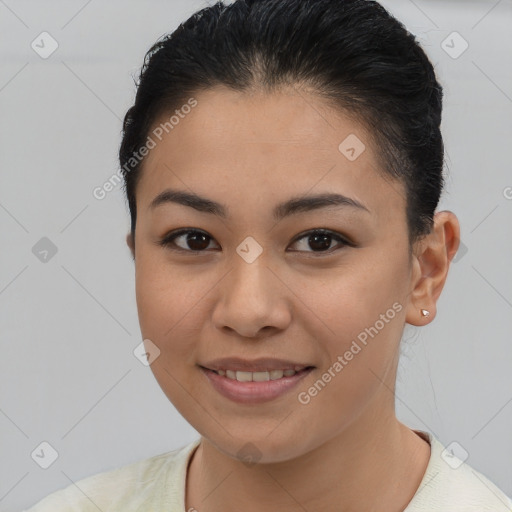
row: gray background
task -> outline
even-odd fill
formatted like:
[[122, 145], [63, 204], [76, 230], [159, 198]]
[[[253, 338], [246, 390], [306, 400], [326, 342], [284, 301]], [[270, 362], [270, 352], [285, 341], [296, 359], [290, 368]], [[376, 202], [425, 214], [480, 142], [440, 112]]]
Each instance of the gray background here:
[[[87, 476], [179, 447], [199, 435], [172, 407], [148, 369], [132, 353], [141, 340], [135, 301], [133, 264], [124, 240], [129, 227], [128, 212], [120, 186], [100, 202], [91, 193], [116, 171], [122, 117], [134, 99], [133, 79], [149, 46], [200, 7], [205, 1], [28, 1], [0, 0], [0, 177], [0, 313], [1, 317], [0, 398], [0, 511], [15, 511], [27, 507], [51, 492]], [[456, 440], [469, 454], [467, 462], [512, 496], [512, 339], [512, 268], [512, 187], [511, 158], [512, 115], [512, 4], [511, 0], [453, 1], [390, 0], [381, 2], [417, 36], [433, 62], [445, 90], [443, 129], [446, 146], [447, 187], [440, 207], [455, 211], [461, 222], [463, 248], [452, 266], [435, 321], [424, 328], [406, 327], [396, 393], [397, 417], [409, 426], [433, 432], [446, 446]], [[42, 31], [48, 31], [60, 46], [48, 59], [42, 59], [30, 46]], [[45, 440], [58, 452], [58, 459], [47, 469], [42, 469], [30, 455]], [[447, 54], [440, 45], [455, 30], [470, 44], [457, 59]], [[43, 264], [31, 250], [42, 237], [49, 237], [58, 251]], [[449, 43], [457, 50], [460, 42]]]

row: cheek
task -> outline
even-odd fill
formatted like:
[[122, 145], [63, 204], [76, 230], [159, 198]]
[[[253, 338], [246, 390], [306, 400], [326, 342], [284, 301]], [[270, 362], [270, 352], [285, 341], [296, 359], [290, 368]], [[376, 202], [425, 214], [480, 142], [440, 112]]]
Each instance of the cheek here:
[[[312, 280], [303, 287], [309, 291], [304, 299], [315, 315], [310, 315], [311, 323], [308, 328], [311, 332], [315, 332], [319, 347], [323, 348], [324, 355], [322, 373], [331, 370], [324, 378], [330, 382], [324, 387], [331, 390], [324, 395], [333, 394], [332, 398], [338, 402], [351, 402], [345, 404], [348, 411], [360, 401], [364, 402], [364, 395], [371, 392], [379, 382], [377, 376], [383, 377], [389, 368], [394, 364], [405, 320], [408, 264], [407, 255], [395, 250], [394, 257], [385, 260], [375, 253], [368, 252], [352, 265], [332, 272], [328, 283]], [[321, 382], [317, 387], [324, 389]]]
[[317, 311], [329, 328], [323, 327], [321, 331], [316, 330], [319, 347], [323, 348], [324, 357], [322, 367], [317, 370], [314, 377], [298, 390], [299, 413], [305, 427], [326, 437], [348, 426], [373, 400], [376, 407], [392, 407], [393, 394], [391, 390], [394, 384], [390, 369], [395, 366], [398, 347], [404, 320], [405, 308], [390, 275], [383, 276], [375, 269], [362, 276], [354, 272], [331, 282], [329, 295], [323, 294], [324, 287], [309, 287]]
[[198, 381], [191, 374], [191, 368], [197, 363], [197, 340], [201, 338], [199, 330], [204, 320], [204, 312], [201, 313], [201, 298], [210, 286], [203, 286], [203, 281], [197, 280], [198, 287], [187, 278], [187, 274], [176, 267], [165, 264], [159, 264], [155, 259], [140, 257], [136, 264], [136, 296], [140, 328], [143, 339], [150, 339], [160, 350], [158, 357], [152, 362], [150, 368], [162, 390], [177, 409], [184, 417], [196, 424], [201, 420], [189, 416], [195, 409], [196, 400], [190, 398], [198, 395], [196, 388]]
[[[368, 251], [346, 265], [330, 269], [328, 277], [324, 280], [314, 276], [296, 278], [295, 282], [301, 281], [300, 289], [306, 290], [301, 298], [311, 311], [311, 318], [316, 318], [316, 323], [321, 327], [321, 331], [326, 337], [345, 341], [355, 338], [361, 332], [373, 325], [391, 308], [388, 317], [392, 317], [393, 323], [397, 324], [398, 309], [405, 309], [408, 276], [407, 259], [396, 252], [393, 258], [384, 259], [379, 255], [387, 253], [383, 251]], [[397, 306], [393, 309], [395, 303], [401, 304], [401, 308]], [[386, 327], [385, 331], [391, 331]]]
[[189, 273], [185, 272], [177, 266], [172, 266], [149, 254], [147, 254], [142, 253], [136, 263], [136, 296], [140, 328], [143, 337], [151, 339], [162, 351], [167, 351], [171, 345], [173, 351], [182, 351], [188, 345], [181, 335], [184, 326], [194, 325], [193, 320], [194, 313], [204, 291], [207, 287], [197, 289], [196, 285], [190, 283]]

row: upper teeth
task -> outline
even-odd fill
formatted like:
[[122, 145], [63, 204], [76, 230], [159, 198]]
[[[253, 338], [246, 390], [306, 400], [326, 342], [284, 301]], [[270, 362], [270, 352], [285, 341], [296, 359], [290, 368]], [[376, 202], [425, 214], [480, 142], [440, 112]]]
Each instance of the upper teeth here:
[[218, 370], [217, 373], [222, 376], [243, 382], [276, 380], [282, 378], [283, 376], [287, 377], [292, 376], [302, 369], [297, 367], [297, 370], [292, 369], [284, 370], [274, 370], [253, 372], [226, 370]]

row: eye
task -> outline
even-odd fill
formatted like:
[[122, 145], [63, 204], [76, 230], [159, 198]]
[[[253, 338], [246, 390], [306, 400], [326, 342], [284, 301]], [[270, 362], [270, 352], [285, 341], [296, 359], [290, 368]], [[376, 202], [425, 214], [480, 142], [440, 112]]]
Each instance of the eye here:
[[[189, 252], [202, 252], [208, 245], [207, 240], [212, 239], [209, 235], [202, 231], [194, 229], [187, 229], [185, 228], [169, 234], [157, 244], [164, 247], [168, 247], [173, 250]], [[185, 237], [184, 240], [185, 247], [181, 247], [175, 243], [175, 240]], [[185, 246], [189, 243], [189, 247]]]
[[[204, 252], [209, 246], [209, 240], [214, 240], [207, 233], [200, 230], [184, 228], [169, 234], [156, 244], [173, 250], [194, 253]], [[355, 247], [355, 244], [339, 234], [330, 230], [320, 229], [316, 229], [307, 232], [295, 239], [294, 243], [297, 243], [306, 238], [305, 244], [303, 241], [303, 246], [309, 246], [315, 250], [291, 251], [294, 252], [302, 252], [325, 253], [331, 245], [333, 239], [343, 246]], [[181, 237], [182, 245], [176, 243]], [[335, 252], [331, 250], [328, 253]]]
[[296, 243], [304, 239], [306, 240], [302, 246], [311, 247], [315, 250], [306, 252], [311, 252], [315, 253], [319, 252], [323, 253], [327, 252], [331, 253], [335, 251], [327, 251], [330, 247], [333, 239], [343, 246], [355, 247], [355, 244], [349, 241], [349, 240], [337, 233], [329, 230], [319, 229], [313, 230], [307, 232], [296, 239]]

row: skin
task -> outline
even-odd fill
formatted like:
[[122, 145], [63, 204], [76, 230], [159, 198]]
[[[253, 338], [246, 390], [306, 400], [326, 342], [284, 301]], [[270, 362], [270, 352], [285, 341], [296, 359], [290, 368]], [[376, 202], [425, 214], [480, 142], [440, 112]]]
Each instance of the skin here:
[[[126, 238], [135, 261], [137, 306], [143, 339], [150, 339], [161, 352], [150, 366], [161, 388], [185, 419], [201, 434], [201, 442], [188, 467], [185, 505], [200, 512], [246, 510], [307, 511], [403, 510], [417, 491], [430, 457], [430, 445], [395, 417], [394, 394], [400, 339], [405, 323], [422, 327], [436, 317], [436, 306], [459, 243], [459, 224], [453, 212], [436, 212], [433, 230], [409, 251], [404, 184], [378, 173], [379, 160], [364, 127], [308, 92], [290, 89], [270, 94], [257, 91], [241, 93], [218, 87], [194, 95], [199, 104], [149, 152], [136, 193], [137, 213], [135, 244], [130, 234]], [[285, 358], [316, 367], [293, 391], [264, 404], [237, 404], [217, 393], [200, 371], [198, 365], [222, 356]], [[371, 326], [397, 302], [403, 307], [306, 406], [298, 402], [297, 394], [311, 387], [367, 326]], [[270, 215], [275, 205], [290, 198], [320, 192], [339, 192], [364, 204], [369, 211], [348, 207], [327, 208], [296, 214], [275, 223]], [[151, 211], [148, 204], [162, 191], [169, 187], [193, 192], [226, 205], [231, 216], [226, 220], [182, 205], [167, 203]], [[200, 229], [208, 234], [203, 251], [194, 255], [185, 235], [174, 241], [183, 251], [157, 245], [168, 233], [179, 228]], [[350, 238], [355, 248], [327, 238], [327, 250], [318, 249], [303, 232], [323, 228]], [[337, 147], [352, 132], [367, 146], [357, 160], [349, 161]], [[250, 265], [235, 250], [250, 235], [264, 250]], [[246, 465], [238, 453], [249, 441], [259, 450], [257, 464]], [[427, 309], [431, 314], [424, 318], [419, 310]]]

